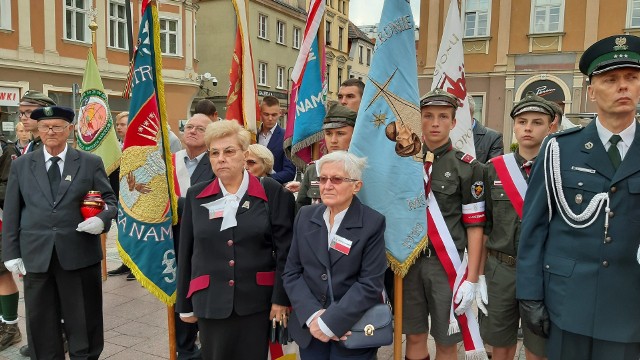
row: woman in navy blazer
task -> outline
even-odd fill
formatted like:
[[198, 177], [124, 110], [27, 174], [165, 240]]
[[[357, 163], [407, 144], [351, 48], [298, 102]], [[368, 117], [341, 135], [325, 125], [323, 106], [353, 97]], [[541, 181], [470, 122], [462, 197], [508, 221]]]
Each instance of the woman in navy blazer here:
[[178, 268], [177, 309], [184, 322], [198, 322], [203, 359], [267, 359], [269, 319], [285, 320], [288, 312], [289, 301], [284, 290], [281, 278], [290, 244], [295, 206], [293, 196], [273, 179], [264, 178], [262, 182], [244, 169], [245, 154], [250, 142], [250, 134], [235, 121], [219, 121], [209, 125], [204, 136], [216, 179], [191, 186], [187, 193], [181, 225]]
[[[362, 185], [361, 176], [366, 160], [344, 151], [337, 151], [324, 156], [316, 163], [319, 170], [321, 204], [303, 206], [295, 219], [293, 239], [283, 276], [284, 286], [293, 307], [288, 330], [299, 346], [302, 360], [373, 359], [377, 352], [377, 348], [353, 350], [343, 347], [340, 342], [350, 335], [349, 329], [358, 321], [369, 308], [382, 301], [383, 281], [387, 265], [384, 240], [385, 222], [384, 216], [361, 203], [356, 196]], [[329, 296], [327, 268], [331, 271], [334, 301]]]

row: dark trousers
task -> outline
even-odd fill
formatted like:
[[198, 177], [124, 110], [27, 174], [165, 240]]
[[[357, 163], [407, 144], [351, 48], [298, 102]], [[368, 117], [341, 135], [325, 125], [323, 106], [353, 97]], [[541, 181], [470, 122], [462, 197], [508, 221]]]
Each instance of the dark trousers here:
[[200, 350], [196, 345], [196, 341], [198, 333], [198, 325], [184, 322], [180, 318], [179, 313], [175, 313], [175, 328], [176, 346], [178, 354], [177, 360], [192, 360], [201, 359]]
[[198, 319], [198, 327], [200, 332], [200, 336], [202, 359], [207, 360], [248, 359], [266, 359], [268, 352], [269, 310], [245, 316], [240, 316], [234, 313], [226, 319]]
[[640, 343], [621, 343], [595, 339], [590, 337], [569, 332], [560, 329], [553, 323], [551, 323], [550, 334], [547, 344], [547, 355], [549, 360], [607, 360], [611, 359], [620, 360], [636, 360], [640, 359]]
[[300, 348], [300, 355], [302, 360], [364, 360], [370, 360], [375, 358], [378, 348], [360, 349], [347, 349], [340, 345], [338, 342], [332, 341], [325, 343], [313, 338], [307, 348]]
[[[62, 269], [54, 248], [48, 271], [44, 273], [27, 273], [24, 278], [24, 295], [26, 311], [27, 331], [30, 352], [32, 360], [64, 359], [63, 343], [61, 335], [63, 326], [68, 339], [70, 359], [98, 359], [103, 349], [104, 343], [101, 271], [99, 263], [85, 268], [69, 271]], [[64, 317], [64, 325], [60, 322]]]

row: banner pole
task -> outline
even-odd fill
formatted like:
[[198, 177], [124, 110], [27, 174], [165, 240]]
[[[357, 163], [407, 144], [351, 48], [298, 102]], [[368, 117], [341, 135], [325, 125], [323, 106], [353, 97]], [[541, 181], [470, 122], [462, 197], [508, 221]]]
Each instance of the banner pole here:
[[177, 360], [177, 349], [175, 331], [175, 305], [168, 305], [167, 308], [168, 323], [169, 349], [169, 360]]
[[106, 239], [107, 237], [106, 233], [102, 233], [100, 236], [101, 241], [101, 245], [103, 256], [101, 263], [102, 273], [102, 280], [104, 283], [107, 279], [107, 264], [106, 260], [107, 256]]
[[402, 325], [403, 307], [402, 309], [403, 299], [402, 297], [403, 293], [403, 278], [398, 275], [399, 274], [394, 274], [394, 325], [393, 360], [402, 360]]

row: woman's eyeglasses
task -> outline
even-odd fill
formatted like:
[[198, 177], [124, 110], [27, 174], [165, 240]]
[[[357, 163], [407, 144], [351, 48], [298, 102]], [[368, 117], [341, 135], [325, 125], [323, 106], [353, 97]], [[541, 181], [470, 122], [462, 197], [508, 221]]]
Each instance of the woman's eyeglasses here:
[[[235, 156], [238, 151], [240, 151], [240, 149], [230, 147], [222, 150], [222, 153], [223, 157], [227, 158]], [[213, 158], [217, 158], [221, 155], [221, 151], [217, 149], [211, 149], [213, 150], [209, 150], [209, 156]]]
[[319, 178], [320, 184], [326, 184], [328, 180], [329, 181], [333, 184], [335, 185], [339, 185], [345, 181], [350, 182], [355, 182], [360, 180], [355, 179], [338, 176], [330, 176], [332, 177], [324, 176], [320, 176]]
[[248, 160], [245, 160], [246, 165], [252, 166], [258, 163], [256, 161], [251, 159], [246, 159]]

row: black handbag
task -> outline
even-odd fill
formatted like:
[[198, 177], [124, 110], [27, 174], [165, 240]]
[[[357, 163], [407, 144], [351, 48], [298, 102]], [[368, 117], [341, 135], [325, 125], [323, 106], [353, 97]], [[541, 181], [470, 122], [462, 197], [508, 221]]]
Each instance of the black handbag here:
[[[346, 338], [348, 339], [340, 342], [346, 348], [351, 349], [374, 348], [392, 344], [393, 340], [393, 319], [391, 306], [385, 295], [385, 302], [377, 304], [370, 308], [350, 329], [351, 335]], [[327, 268], [329, 291], [331, 301], [334, 302], [330, 269]]]

